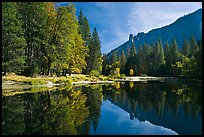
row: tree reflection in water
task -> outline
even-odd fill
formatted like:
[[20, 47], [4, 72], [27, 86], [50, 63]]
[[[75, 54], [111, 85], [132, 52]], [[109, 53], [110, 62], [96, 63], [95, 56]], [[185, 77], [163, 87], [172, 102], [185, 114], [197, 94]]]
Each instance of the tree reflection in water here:
[[130, 120], [136, 118], [142, 121], [146, 120], [156, 125], [160, 125], [173, 130], [180, 134], [197, 133], [201, 133], [201, 124], [200, 119], [202, 119], [202, 85], [173, 84], [151, 83], [130, 82], [128, 83], [117, 83], [114, 85], [96, 85], [82, 86], [73, 88], [69, 87], [58, 88], [57, 90], [34, 93], [26, 94], [28, 93], [11, 96], [2, 96], [2, 134], [22, 134], [31, 135], [44, 134], [63, 135], [90, 134], [91, 127], [95, 131], [97, 130], [101, 116], [101, 111], [102, 100], [104, 101], [109, 100], [110, 101], [130, 114]]
[[[3, 112], [2, 121], [2, 128], [3, 129], [2, 134], [24, 134], [28, 135], [33, 134], [53, 134], [57, 135], [58, 134], [62, 135], [75, 134], [79, 134], [81, 131], [80, 127], [88, 116], [88, 109], [85, 105], [87, 98], [80, 90], [76, 91], [72, 90], [69, 91], [65, 90], [61, 90], [59, 93], [58, 91], [52, 92], [43, 92], [32, 94], [25, 94], [8, 97], [4, 98], [2, 103], [3, 109], [2, 107]], [[18, 126], [16, 120], [20, 120], [22, 125]], [[20, 128], [16, 131], [15, 126]], [[23, 117], [18, 115], [25, 115]], [[19, 111], [13, 112], [18, 109]]]

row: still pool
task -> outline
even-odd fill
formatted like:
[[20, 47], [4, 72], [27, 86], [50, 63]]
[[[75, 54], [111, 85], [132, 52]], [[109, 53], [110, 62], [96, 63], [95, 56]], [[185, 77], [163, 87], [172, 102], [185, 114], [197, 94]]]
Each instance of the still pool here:
[[9, 91], [15, 93], [22, 93], [20, 94], [7, 94], [7, 92], [3, 91], [2, 100], [2, 135], [74, 135], [78, 134], [93, 135], [144, 135], [172, 135], [176, 134], [187, 135], [202, 135], [202, 84], [168, 84], [153, 82], [144, 83], [136, 82], [127, 82], [125, 83], [118, 83], [111, 85], [90, 85], [74, 87], [60, 87], [48, 90], [43, 90], [39, 92], [31, 92], [33, 89], [22, 91]]

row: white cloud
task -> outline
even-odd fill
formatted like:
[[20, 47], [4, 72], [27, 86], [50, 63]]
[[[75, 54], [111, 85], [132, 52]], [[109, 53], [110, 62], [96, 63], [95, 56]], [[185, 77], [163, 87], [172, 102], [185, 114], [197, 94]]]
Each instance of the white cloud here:
[[130, 13], [128, 17], [127, 23], [136, 34], [141, 31], [146, 32], [150, 31], [151, 29], [158, 28], [163, 26], [168, 25], [172, 23], [177, 19], [182, 16], [194, 11], [198, 9], [198, 7], [202, 7], [201, 3], [195, 2], [196, 3], [190, 2], [191, 3], [175, 2], [150, 2], [146, 3], [138, 2], [140, 3], [135, 3], [133, 4], [131, 10], [130, 8]]

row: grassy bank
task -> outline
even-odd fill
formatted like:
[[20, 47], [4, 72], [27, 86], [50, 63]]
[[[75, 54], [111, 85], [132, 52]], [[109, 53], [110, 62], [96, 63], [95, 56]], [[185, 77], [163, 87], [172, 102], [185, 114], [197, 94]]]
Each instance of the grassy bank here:
[[72, 80], [71, 78], [63, 77], [43, 77], [43, 76], [32, 78], [34, 77], [28, 77], [16, 75], [8, 75], [6, 76], [2, 76], [2, 84], [7, 84], [11, 83], [12, 84], [14, 82], [18, 84], [22, 84], [22, 83], [30, 85], [37, 85], [48, 84], [50, 82], [55, 83], [53, 84], [60, 83], [65, 83], [69, 84], [73, 81]]
[[23, 87], [28, 87], [28, 88], [32, 86], [42, 86], [47, 85], [45, 86], [54, 85], [60, 85], [62, 84], [69, 85], [73, 83], [84, 81], [92, 82], [105, 81], [112, 81], [115, 79], [105, 76], [102, 75], [98, 77], [86, 75], [80, 74], [73, 74], [70, 76], [52, 77], [44, 76], [40, 75], [36, 77], [29, 77], [12, 74], [8, 74], [7, 76], [2, 76], [2, 89], [14, 88]]

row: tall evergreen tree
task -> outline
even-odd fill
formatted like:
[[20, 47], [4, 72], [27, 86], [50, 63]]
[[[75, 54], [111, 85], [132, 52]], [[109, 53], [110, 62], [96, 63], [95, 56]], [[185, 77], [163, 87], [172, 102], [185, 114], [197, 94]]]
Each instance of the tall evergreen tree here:
[[84, 21], [84, 16], [82, 10], [80, 8], [80, 13], [78, 17], [79, 31], [80, 34], [82, 34], [83, 27]]
[[144, 61], [143, 52], [142, 45], [139, 46], [138, 59], [138, 66], [137, 64], [139, 73], [140, 75], [143, 71], [144, 67], [143, 63], [144, 65]]
[[144, 63], [143, 61], [144, 71], [143, 69], [144, 73], [146, 73], [147, 75], [148, 71], [148, 63], [149, 65], [148, 61], [148, 57], [150, 53], [150, 50], [149, 45], [148, 47], [146, 43], [144, 44], [143, 53], [143, 57]]
[[88, 67], [88, 72], [90, 72], [92, 70], [98, 70], [96, 71], [101, 72], [102, 70], [102, 60], [100, 40], [96, 28], [94, 28], [94, 30], [92, 34], [92, 37], [91, 42], [89, 46], [89, 50], [88, 65], [87, 63]]
[[116, 51], [113, 51], [111, 58], [111, 63], [112, 65], [116, 63], [118, 60], [116, 53]]
[[109, 74], [108, 69], [108, 65], [109, 63], [108, 58], [106, 54], [103, 54], [102, 60], [103, 58], [102, 69], [102, 74], [104, 75], [108, 75]]
[[78, 17], [79, 31], [79, 32], [82, 36], [83, 40], [85, 41], [85, 45], [88, 46], [89, 46], [89, 45], [91, 38], [91, 33], [89, 23], [87, 18], [86, 17], [85, 15], [84, 17], [82, 10], [80, 10], [80, 15]]
[[135, 71], [133, 72], [138, 72], [136, 70], [138, 69], [136, 68], [137, 66], [136, 67], [137, 61], [137, 54], [136, 49], [134, 44], [133, 42], [130, 50], [130, 56], [128, 57], [125, 69], [125, 74], [128, 75], [129, 75], [129, 70], [132, 69]]
[[168, 42], [166, 42], [165, 44], [164, 53], [166, 59], [169, 55], [169, 50], [170, 48]]
[[192, 36], [191, 39], [190, 47], [191, 55], [192, 55], [197, 51], [199, 50], [199, 47], [196, 41], [194, 36]]
[[159, 59], [160, 65], [166, 64], [165, 63], [165, 58], [164, 51], [161, 41], [159, 41], [159, 46], [160, 50]]
[[126, 57], [124, 51], [125, 50], [122, 50], [121, 57], [121, 72], [124, 73], [124, 69], [126, 64], [127, 59], [126, 61]]
[[46, 3], [44, 2], [22, 2], [20, 6], [21, 8], [20, 7], [22, 18], [23, 23], [24, 35], [26, 40], [27, 46], [25, 49], [26, 61], [26, 68], [25, 73], [29, 75], [31, 75], [40, 71], [40, 62], [39, 58], [41, 58], [42, 54], [41, 49], [44, 45], [45, 47], [46, 31], [47, 20]]
[[190, 46], [187, 40], [184, 40], [184, 41], [182, 49], [182, 53], [186, 56], [188, 56], [190, 52]]
[[133, 42], [130, 50], [130, 58], [135, 58], [137, 54], [137, 52], [134, 44]]
[[24, 64], [25, 62], [24, 49], [26, 45], [26, 42], [24, 38], [22, 28], [22, 24], [20, 20], [19, 21], [20, 15], [19, 13], [18, 15], [17, 4], [16, 2], [3, 2], [2, 5], [2, 69], [4, 72], [5, 75], [7, 71], [8, 72], [15, 72], [17, 73], [23, 70]]
[[127, 51], [127, 58], [130, 57], [130, 48], [128, 46]]
[[[82, 10], [80, 10], [80, 15], [78, 17], [79, 33], [80, 35], [81, 33], [82, 38], [84, 41], [84, 46], [85, 44], [88, 48], [90, 46], [91, 40], [91, 34], [90, 27], [88, 22], [88, 18], [87, 20], [86, 16], [84, 16]], [[88, 71], [89, 68], [87, 68], [83, 70], [83, 72], [88, 73], [89, 69]], [[89, 62], [89, 57], [87, 55], [86, 59], [86, 62]]]
[[175, 64], [178, 59], [178, 57], [179, 53], [177, 43], [175, 39], [174, 38], [170, 51], [170, 55], [169, 53], [170, 57], [170, 62], [171, 64]]
[[160, 51], [158, 59], [159, 64], [158, 62], [159, 66], [159, 74], [164, 74], [165, 73], [164, 68], [166, 63], [165, 60], [164, 50], [162, 45], [161, 41], [159, 41], [159, 45]]

